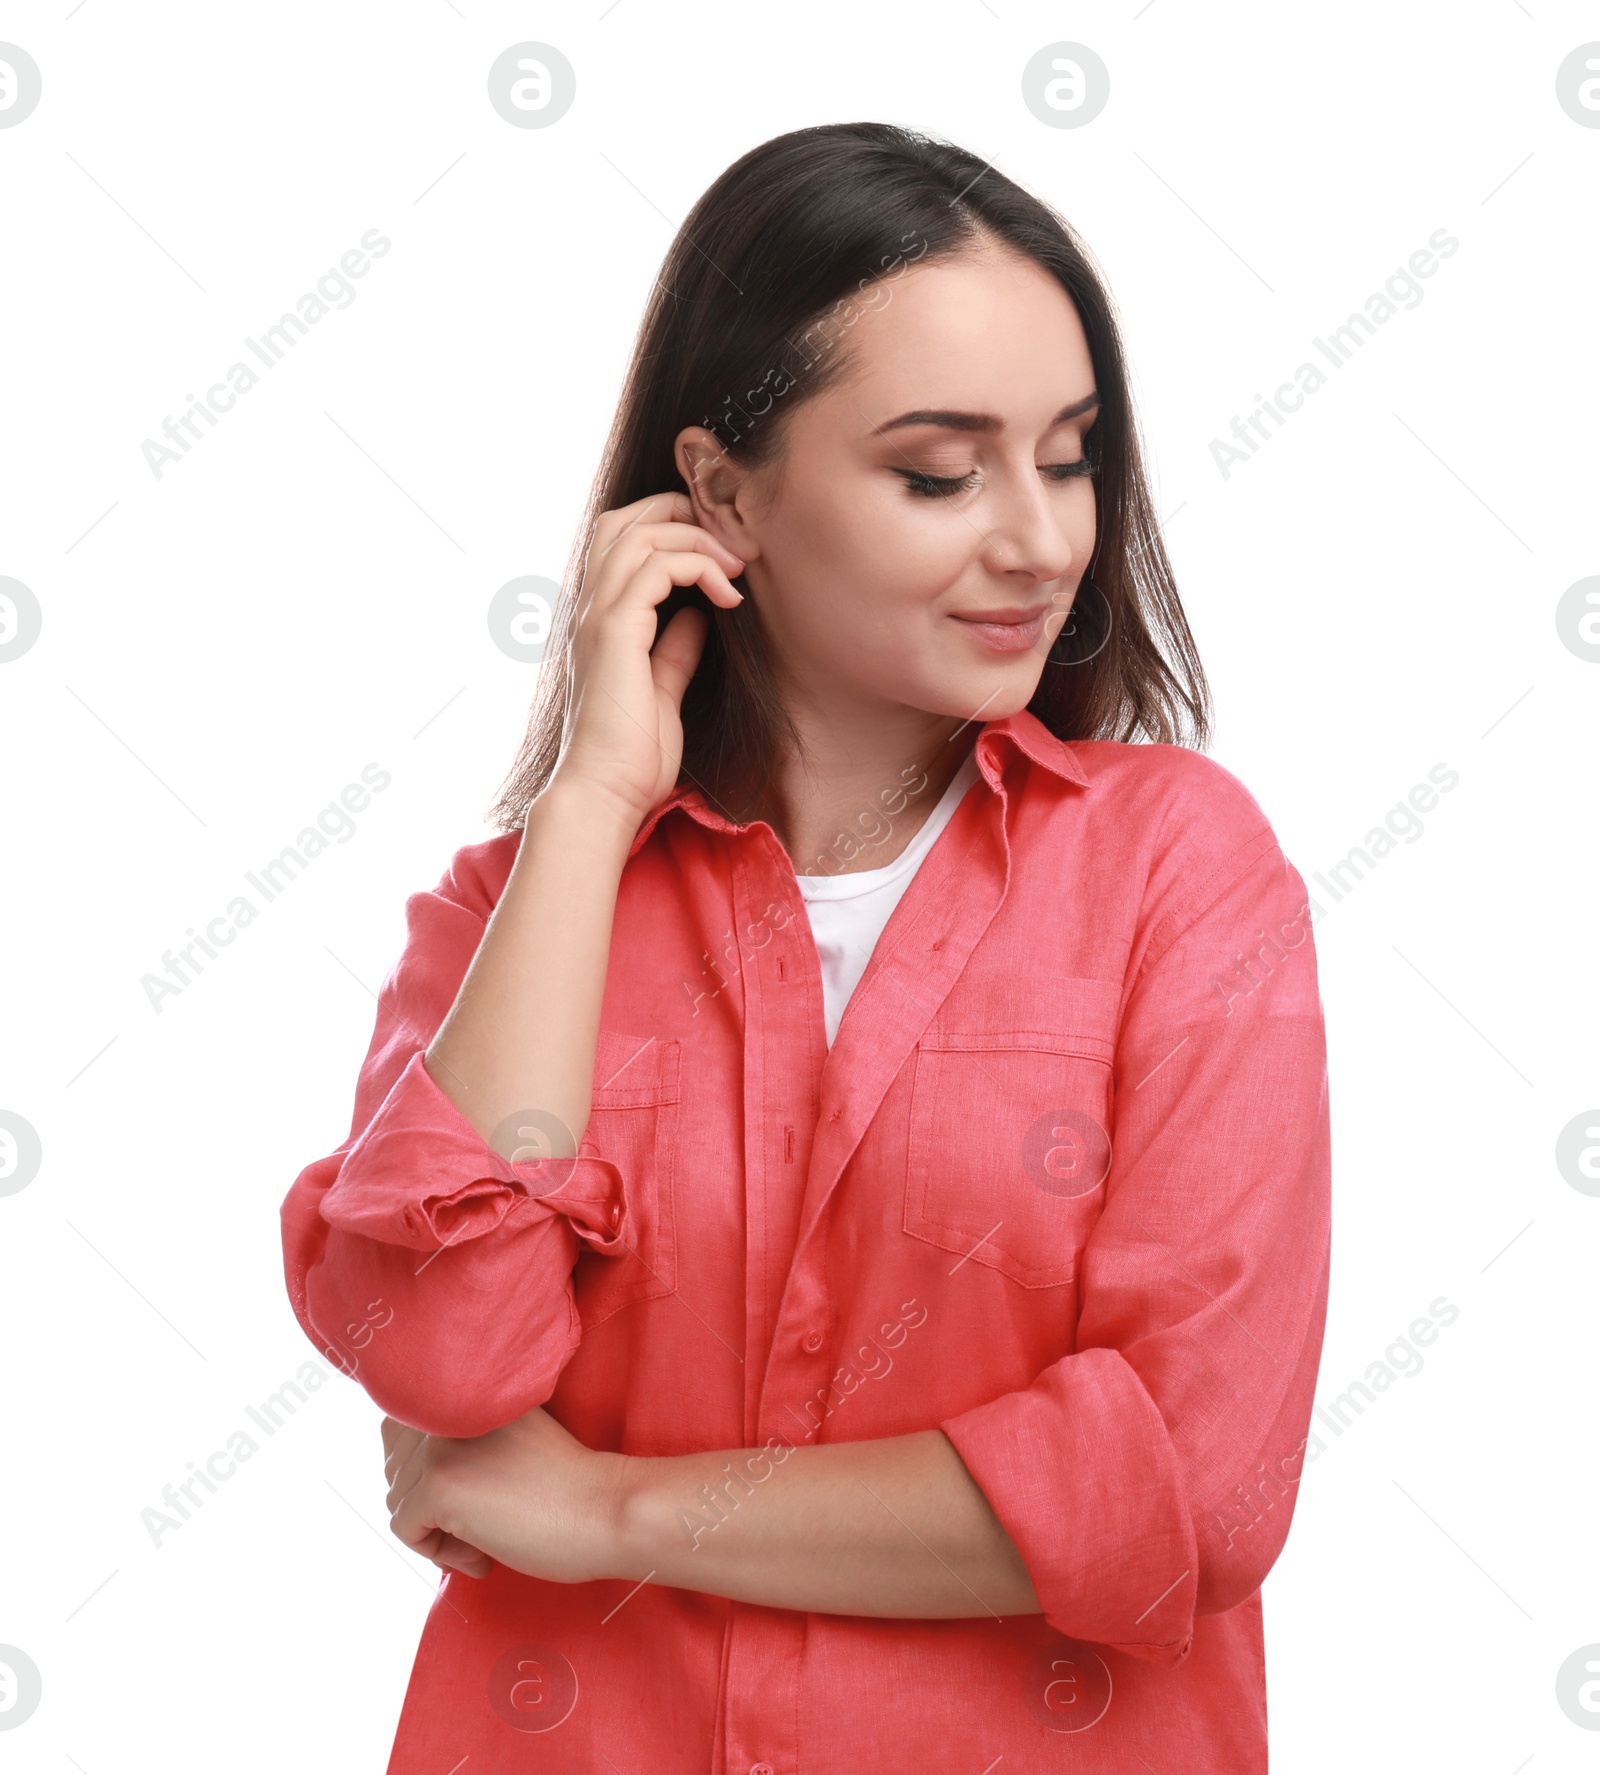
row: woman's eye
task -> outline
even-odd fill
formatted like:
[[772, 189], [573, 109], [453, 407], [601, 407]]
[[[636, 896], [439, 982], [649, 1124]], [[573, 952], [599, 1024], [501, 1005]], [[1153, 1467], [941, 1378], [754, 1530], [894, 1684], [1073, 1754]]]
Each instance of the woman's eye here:
[[[954, 477], [943, 477], [912, 469], [897, 469], [893, 471], [904, 477], [912, 495], [929, 498], [947, 498], [966, 490], [979, 478], [976, 470]], [[1075, 461], [1041, 466], [1040, 472], [1059, 484], [1073, 478], [1090, 478], [1096, 473], [1095, 464], [1090, 456]]]
[[975, 470], [958, 477], [942, 477], [911, 469], [896, 469], [895, 472], [905, 478], [909, 489], [914, 495], [931, 498], [950, 497], [968, 487], [977, 478]]

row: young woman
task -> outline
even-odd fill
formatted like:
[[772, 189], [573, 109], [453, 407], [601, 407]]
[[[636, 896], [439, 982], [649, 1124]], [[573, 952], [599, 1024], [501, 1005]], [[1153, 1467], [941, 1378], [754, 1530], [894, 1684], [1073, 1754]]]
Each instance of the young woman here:
[[526, 743], [495, 810], [502, 835], [460, 848], [435, 890], [410, 897], [406, 949], [385, 985], [347, 1141], [298, 1177], [282, 1209], [288, 1283], [299, 1322], [380, 1404], [394, 1533], [443, 1568], [401, 1716], [390, 1775], [530, 1769], [824, 1775], [866, 1769], [1248, 1772], [1267, 1768], [1260, 1584], [1285, 1540], [1307, 1446], [1329, 1271], [1329, 1146], [1323, 1032], [1305, 887], [1246, 788], [1203, 755], [1207, 691], [1151, 512], [1112, 305], [1086, 251], [1061, 218], [968, 152], [888, 125], [802, 129], [749, 152], [716, 181], [684, 224], [654, 291], [552, 638]]

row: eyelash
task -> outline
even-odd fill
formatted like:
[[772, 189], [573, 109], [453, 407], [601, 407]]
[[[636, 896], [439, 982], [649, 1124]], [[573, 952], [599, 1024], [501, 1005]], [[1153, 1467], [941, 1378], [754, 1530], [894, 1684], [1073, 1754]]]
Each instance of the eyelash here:
[[[915, 470], [898, 468], [893, 470], [907, 481], [909, 491], [913, 496], [925, 498], [949, 498], [966, 489], [976, 478], [977, 470], [960, 477], [937, 477]], [[1091, 457], [1086, 456], [1074, 462], [1045, 465], [1043, 472], [1051, 473], [1060, 484], [1072, 478], [1092, 478], [1097, 471]]]

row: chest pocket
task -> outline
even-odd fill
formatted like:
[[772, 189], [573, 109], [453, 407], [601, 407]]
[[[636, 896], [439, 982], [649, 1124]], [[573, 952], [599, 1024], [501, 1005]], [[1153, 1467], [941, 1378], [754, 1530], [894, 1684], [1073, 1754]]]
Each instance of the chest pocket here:
[[960, 980], [916, 1051], [911, 1099], [903, 1231], [977, 1265], [998, 1271], [1026, 1289], [1071, 1283], [1088, 1236], [1103, 1207], [1110, 1160], [1111, 1069], [1121, 988], [1117, 982], [1061, 976], [1004, 974]]
[[630, 1247], [610, 1256], [586, 1247], [581, 1251], [572, 1277], [582, 1325], [587, 1330], [631, 1303], [671, 1294], [677, 1286], [673, 1175], [679, 1107], [679, 1041], [602, 1029], [597, 1040], [595, 1079], [586, 1141], [617, 1166], [623, 1179], [627, 1211], [623, 1231]]

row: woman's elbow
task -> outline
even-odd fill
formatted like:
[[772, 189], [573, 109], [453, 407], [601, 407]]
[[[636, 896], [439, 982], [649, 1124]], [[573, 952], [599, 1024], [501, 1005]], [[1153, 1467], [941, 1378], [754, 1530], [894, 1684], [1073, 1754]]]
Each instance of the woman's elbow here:
[[1200, 1563], [1195, 1605], [1195, 1615], [1223, 1613], [1239, 1605], [1259, 1590], [1286, 1542], [1292, 1512], [1293, 1496], [1285, 1496], [1274, 1504], [1254, 1500], [1248, 1505], [1236, 1501], [1232, 1508], [1213, 1511], [1206, 1522], [1196, 1524]]
[[547, 1310], [534, 1316], [499, 1313], [491, 1322], [476, 1321], [458, 1309], [443, 1317], [421, 1310], [417, 1296], [396, 1302], [379, 1295], [352, 1313], [347, 1286], [319, 1287], [320, 1271], [314, 1266], [307, 1278], [305, 1318], [315, 1342], [387, 1415], [424, 1433], [461, 1439], [483, 1435], [546, 1403], [579, 1342], [580, 1326], [566, 1288], [553, 1289]]
[[548, 1402], [575, 1344], [551, 1342], [530, 1351], [512, 1368], [484, 1364], [474, 1356], [454, 1357], [433, 1353], [425, 1357], [357, 1357], [358, 1366], [347, 1370], [385, 1414], [425, 1434], [456, 1439], [473, 1439], [500, 1428]]

